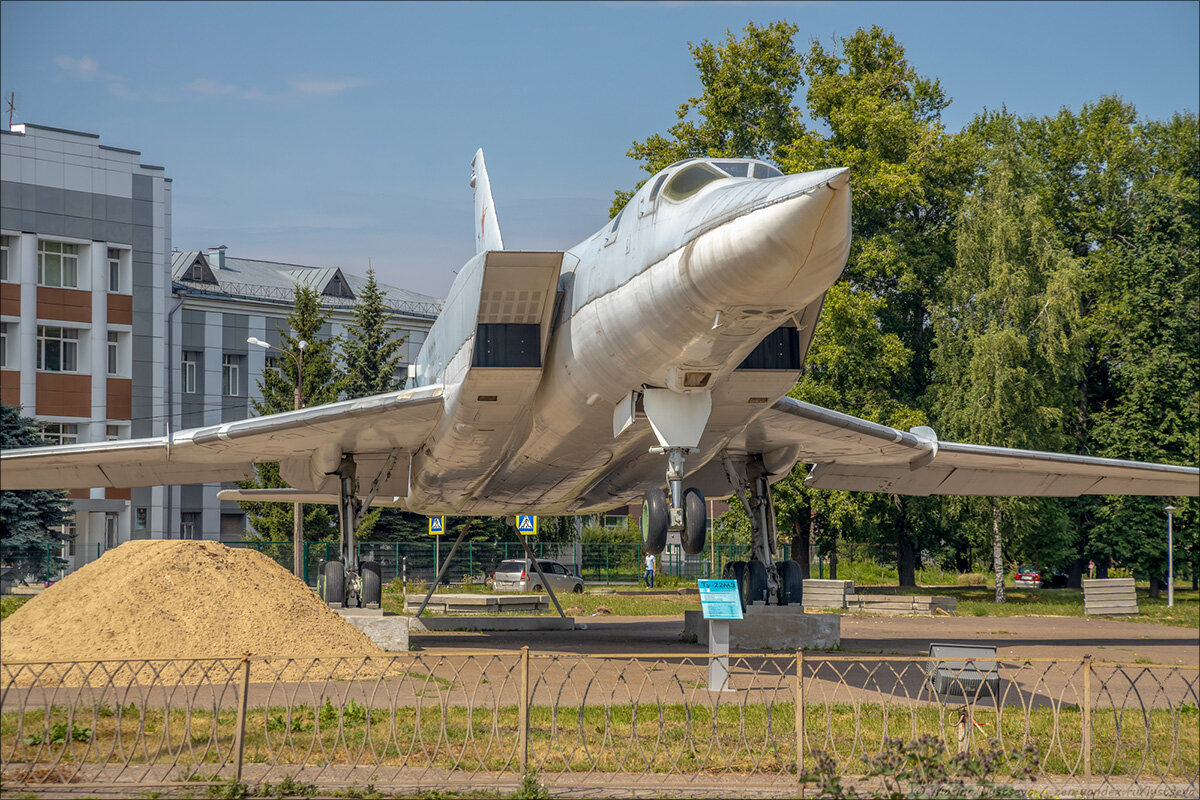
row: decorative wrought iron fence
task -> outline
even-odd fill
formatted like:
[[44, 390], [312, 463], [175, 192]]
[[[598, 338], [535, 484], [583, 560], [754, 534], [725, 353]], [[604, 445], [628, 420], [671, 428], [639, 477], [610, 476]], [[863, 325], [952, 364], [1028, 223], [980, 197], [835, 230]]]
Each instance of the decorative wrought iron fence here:
[[870, 761], [896, 747], [895, 740], [935, 739], [964, 754], [987, 752], [997, 780], [1067, 795], [1195, 797], [1199, 788], [1198, 668], [1039, 659], [996, 661], [997, 681], [971, 681], [972, 664], [939, 682], [928, 658], [794, 654], [755, 654], [726, 656], [541, 654], [521, 652], [413, 653], [375, 658], [337, 657], [35, 663], [5, 662], [0, 669], [0, 768], [6, 788], [138, 788], [232, 781], [254, 784], [373, 785], [379, 789], [493, 790], [514, 787], [531, 771], [545, 784], [602, 794], [624, 786], [678, 794], [812, 793], [822, 771], [843, 781], [869, 780]]

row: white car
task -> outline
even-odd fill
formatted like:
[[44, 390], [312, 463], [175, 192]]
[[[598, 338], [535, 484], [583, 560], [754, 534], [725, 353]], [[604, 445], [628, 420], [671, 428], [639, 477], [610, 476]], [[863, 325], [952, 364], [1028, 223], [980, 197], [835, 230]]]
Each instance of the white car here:
[[[528, 559], [504, 560], [493, 573], [493, 588], [497, 591], [522, 592], [539, 592], [544, 590], [541, 577]], [[572, 575], [568, 569], [559, 562], [547, 559], [538, 559], [538, 564], [547, 581], [556, 593], [584, 593], [584, 583], [581, 578]]]

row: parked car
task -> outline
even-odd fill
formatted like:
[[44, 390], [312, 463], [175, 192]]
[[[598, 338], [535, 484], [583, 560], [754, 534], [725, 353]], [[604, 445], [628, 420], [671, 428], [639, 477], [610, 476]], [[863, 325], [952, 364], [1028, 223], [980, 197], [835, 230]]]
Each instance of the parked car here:
[[[504, 560], [497, 568], [493, 575], [493, 587], [496, 591], [509, 592], [539, 592], [544, 590], [541, 579], [531, 561], [527, 559]], [[581, 594], [584, 590], [584, 583], [582, 579], [574, 575], [563, 565], [557, 561], [546, 559], [538, 559], [538, 564], [551, 588], [557, 593], [568, 592]]]
[[1015, 587], [1022, 587], [1040, 589], [1043, 584], [1043, 572], [1040, 568], [1027, 564], [1020, 567], [1016, 572], [1013, 579]]

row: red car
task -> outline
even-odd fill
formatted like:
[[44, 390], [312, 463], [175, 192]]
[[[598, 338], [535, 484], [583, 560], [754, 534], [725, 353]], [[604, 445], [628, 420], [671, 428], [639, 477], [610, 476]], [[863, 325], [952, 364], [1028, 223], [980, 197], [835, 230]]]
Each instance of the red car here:
[[1029, 565], [1022, 565], [1016, 572], [1013, 577], [1014, 585], [1018, 587], [1025, 587], [1037, 589], [1041, 588], [1043, 584], [1043, 572], [1039, 568]]

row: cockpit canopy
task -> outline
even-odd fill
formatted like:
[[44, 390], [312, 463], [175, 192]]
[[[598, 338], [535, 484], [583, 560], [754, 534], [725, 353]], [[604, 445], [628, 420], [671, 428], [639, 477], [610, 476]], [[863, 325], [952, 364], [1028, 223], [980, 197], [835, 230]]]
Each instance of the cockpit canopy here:
[[661, 191], [663, 198], [678, 202], [691, 197], [707, 184], [723, 178], [748, 178], [759, 179], [781, 177], [782, 173], [775, 167], [765, 162], [749, 159], [693, 159], [674, 163], [658, 175], [653, 184], [648, 199], [653, 202]]

